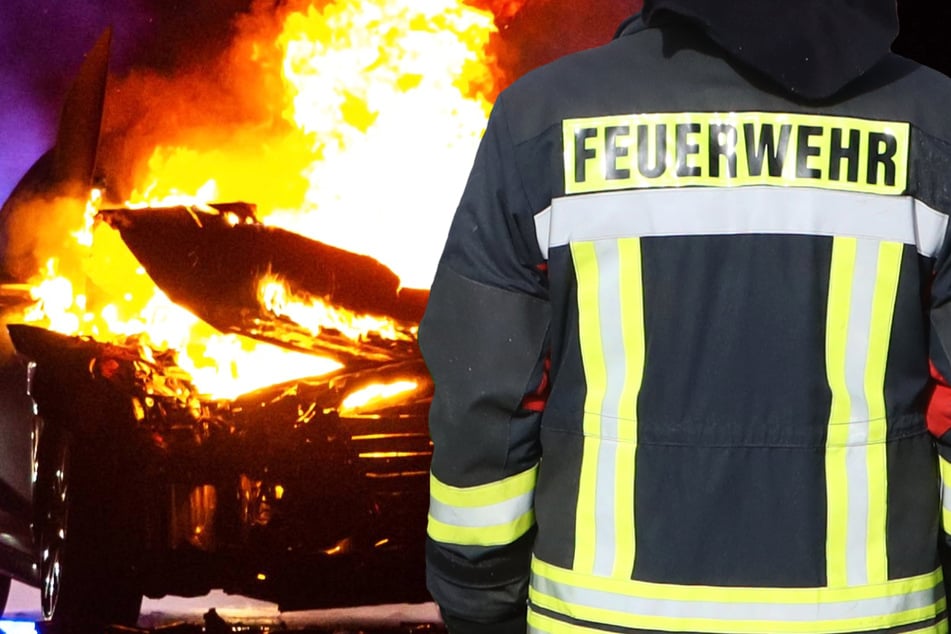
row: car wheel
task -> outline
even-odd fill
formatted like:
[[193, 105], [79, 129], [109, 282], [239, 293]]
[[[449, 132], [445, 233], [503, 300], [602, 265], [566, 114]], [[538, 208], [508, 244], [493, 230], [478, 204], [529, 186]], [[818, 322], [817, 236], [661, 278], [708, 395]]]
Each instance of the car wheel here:
[[92, 467], [91, 457], [83, 455], [72, 448], [68, 432], [47, 426], [41, 444], [37, 484], [38, 516], [36, 528], [41, 576], [41, 604], [45, 621], [37, 626], [42, 634], [60, 634], [101, 631], [108, 625], [136, 625], [142, 596], [114, 547], [118, 536], [109, 528], [114, 524], [103, 513], [102, 497], [109, 494], [106, 484]]
[[9, 595], [11, 584], [11, 578], [0, 574], [0, 616], [3, 615]]
[[44, 476], [38, 481], [44, 485], [42, 493], [42, 517], [38, 527], [38, 537], [41, 580], [41, 605], [44, 616], [48, 619], [56, 612], [61, 586], [61, 578], [64, 550], [68, 527], [69, 493], [68, 489], [69, 457], [68, 444], [61, 439], [56, 439], [60, 441], [47, 448], [45, 459], [48, 463], [44, 470]]

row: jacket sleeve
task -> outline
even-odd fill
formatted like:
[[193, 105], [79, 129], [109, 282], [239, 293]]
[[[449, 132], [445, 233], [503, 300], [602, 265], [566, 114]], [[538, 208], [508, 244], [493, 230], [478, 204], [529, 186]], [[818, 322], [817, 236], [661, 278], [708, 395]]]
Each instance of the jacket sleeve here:
[[[932, 392], [928, 403], [927, 416], [928, 427], [935, 440], [939, 458], [939, 469], [941, 485], [941, 524], [942, 528], [941, 559], [945, 580], [951, 579], [951, 382], [951, 285], [951, 242], [946, 235], [944, 246], [938, 256], [931, 289], [929, 354], [931, 361], [931, 375], [934, 380]], [[946, 583], [946, 591], [951, 590], [951, 584]]]
[[433, 446], [426, 560], [428, 586], [452, 634], [524, 632], [528, 577], [534, 532], [533, 496], [540, 455], [539, 407], [523, 405], [526, 395], [543, 383], [549, 321], [546, 278], [505, 122], [500, 99], [496, 103], [448, 236], [419, 333], [420, 347], [436, 386], [429, 421]]

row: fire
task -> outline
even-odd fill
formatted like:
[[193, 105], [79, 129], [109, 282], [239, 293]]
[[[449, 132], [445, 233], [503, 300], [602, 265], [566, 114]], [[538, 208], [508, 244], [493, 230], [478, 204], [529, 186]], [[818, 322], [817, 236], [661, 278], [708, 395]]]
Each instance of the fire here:
[[[488, 46], [496, 32], [495, 15], [464, 0], [423, 0], [397, 3], [385, 0], [294, 1], [280, 4], [261, 2], [238, 24], [236, 40], [203, 82], [220, 82], [227, 93], [220, 103], [186, 98], [192, 92], [167, 84], [153, 99], [168, 101], [168, 108], [192, 108], [190, 112], [225, 111], [233, 101], [256, 113], [254, 120], [181, 127], [143, 151], [149, 157], [144, 171], [135, 175], [127, 206], [201, 205], [218, 199], [255, 202], [261, 222], [376, 258], [396, 272], [405, 287], [428, 288], [451, 217], [484, 127], [500, 72]], [[113, 229], [93, 220], [104, 196], [97, 190], [71, 232], [73, 242], [58, 253], [44, 255], [45, 267], [32, 282], [34, 305], [13, 320], [45, 326], [61, 332], [177, 352], [177, 361], [203, 393], [223, 398], [296, 377], [325, 373], [339, 366], [331, 361], [220, 333], [168, 299], [152, 282]], [[383, 318], [350, 314], [315, 298], [297, 294], [275, 279], [264, 279], [259, 286], [262, 305], [273, 314], [296, 322], [316, 336], [327, 328], [352, 338], [406, 339], [416, 334]], [[510, 18], [525, 0], [495, 0], [493, 9]], [[127, 79], [125, 86], [148, 86], [154, 79]], [[190, 121], [202, 117], [174, 114], [170, 121]]]
[[362, 315], [330, 305], [321, 299], [304, 294], [296, 294], [283, 282], [273, 276], [264, 276], [259, 282], [259, 298], [263, 307], [273, 315], [287, 318], [308, 330], [312, 336], [319, 336], [322, 330], [333, 330], [354, 341], [365, 340], [372, 335], [387, 340], [410, 340], [408, 336], [398, 331], [394, 322], [386, 318], [369, 315]]
[[388, 401], [396, 401], [398, 397], [405, 395], [418, 387], [417, 382], [410, 380], [402, 380], [391, 383], [383, 384], [373, 384], [349, 394], [344, 400], [340, 411], [341, 415], [352, 415], [358, 413], [361, 408], [368, 406], [378, 406]]
[[73, 285], [67, 277], [58, 274], [56, 260], [49, 260], [43, 277], [32, 284], [31, 295], [35, 303], [24, 312], [18, 321], [40, 325], [63, 334], [87, 336], [100, 340], [121, 343], [139, 348], [144, 358], [151, 358], [154, 350], [178, 350], [177, 363], [205, 395], [217, 398], [232, 398], [262, 386], [308, 376], [317, 376], [339, 368], [339, 364], [331, 360], [291, 351], [231, 334], [222, 334], [167, 298], [160, 290], [156, 289], [143, 307], [130, 310], [134, 298], [130, 295], [105, 305], [97, 313], [87, 309], [87, 296], [75, 292]]
[[[396, 2], [388, 0], [343, 0], [302, 5], [281, 15], [276, 40], [261, 40], [270, 31], [256, 24], [247, 40], [237, 43], [230, 55], [268, 76], [249, 89], [272, 90], [266, 100], [281, 107], [275, 120], [260, 118], [226, 136], [203, 128], [195, 131], [193, 142], [154, 147], [132, 202], [166, 198], [172, 191], [195, 192], [213, 175], [219, 200], [242, 200], [256, 202], [260, 220], [354, 252], [373, 256], [395, 271], [406, 287], [428, 287], [455, 207], [484, 127], [500, 71], [486, 47], [496, 30], [493, 14], [459, 0]], [[506, 2], [503, 9], [510, 14], [517, 3]], [[247, 102], [261, 95], [247, 95]]]

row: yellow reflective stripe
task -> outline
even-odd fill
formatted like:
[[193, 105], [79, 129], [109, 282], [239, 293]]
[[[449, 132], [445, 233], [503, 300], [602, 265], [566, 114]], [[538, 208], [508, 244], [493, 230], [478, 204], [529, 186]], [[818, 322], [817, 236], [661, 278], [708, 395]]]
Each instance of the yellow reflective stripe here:
[[935, 624], [916, 629], [909, 630], [903, 634], [948, 634], [949, 623], [947, 619], [942, 619], [941, 621]]
[[430, 512], [428, 517], [427, 532], [432, 539], [444, 543], [461, 545], [494, 546], [510, 543], [525, 533], [534, 524], [533, 494], [537, 477], [538, 465], [499, 481], [468, 487], [456, 487], [441, 482], [434, 474], [430, 474]]
[[645, 344], [641, 250], [640, 240], [632, 238], [618, 240], [618, 271], [619, 285], [618, 292], [621, 310], [620, 321], [623, 333], [625, 364], [624, 385], [618, 407], [618, 441], [616, 445], [615, 532], [616, 545], [613, 576], [630, 579], [636, 557], [635, 530], [635, 489], [637, 426], [637, 399], [643, 379], [645, 358]]
[[537, 477], [538, 466], [536, 465], [522, 472], [499, 481], [468, 487], [457, 487], [446, 484], [437, 479], [435, 475], [431, 474], [430, 481], [430, 495], [438, 501], [451, 506], [462, 507], [476, 507], [502, 503], [530, 492], [534, 490]]
[[944, 599], [934, 605], [880, 617], [858, 617], [854, 618], [803, 622], [799, 621], [718, 619], [662, 616], [647, 616], [586, 606], [572, 605], [553, 597], [542, 594], [530, 588], [529, 598], [536, 605], [577, 619], [628, 628], [660, 630], [676, 632], [699, 632], [707, 634], [798, 634], [842, 634], [846, 632], [861, 632], [910, 624], [928, 619], [944, 608]]
[[535, 518], [533, 509], [525, 513], [515, 520], [507, 523], [492, 526], [478, 527], [470, 527], [446, 524], [429, 515], [427, 526], [427, 534], [434, 540], [438, 542], [467, 546], [498, 546], [512, 543], [527, 532], [534, 524]]
[[529, 607], [527, 622], [529, 627], [528, 634], [558, 634], [579, 632], [583, 633], [604, 634], [605, 630], [592, 628], [563, 622], [540, 613], [534, 611]]
[[827, 572], [829, 585], [859, 585], [886, 581], [888, 576], [886, 527], [887, 503], [887, 424], [884, 389], [888, 350], [904, 246], [900, 243], [838, 236], [833, 242], [827, 317], [826, 359], [829, 385], [832, 395], [826, 449], [827, 511]]
[[583, 426], [584, 432], [584, 443], [576, 513], [576, 532], [574, 562], [575, 569], [591, 571], [594, 567], [595, 555], [596, 500], [598, 460], [601, 449], [600, 430], [600, 419], [607, 379], [600, 331], [599, 270], [595, 249], [593, 243], [572, 243], [571, 248], [572, 258], [576, 271], [580, 345], [586, 383]]
[[848, 494], [845, 450], [848, 440], [851, 400], [847, 385], [845, 368], [852, 281], [855, 266], [856, 240], [849, 238], [835, 238], [833, 244], [828, 299], [826, 333], [826, 357], [827, 377], [832, 397], [827, 440], [826, 463], [827, 498], [827, 536], [826, 543], [827, 581], [829, 586], [844, 586], [847, 580], [846, 567], [847, 537], [847, 504]]
[[945, 533], [951, 534], [951, 462], [940, 456], [939, 457], [939, 464], [942, 488], [942, 525]]
[[576, 619], [628, 628], [720, 633], [805, 632], [825, 633], [873, 630], [918, 623], [935, 617], [946, 608], [940, 569], [928, 574], [874, 585], [839, 588], [755, 588], [683, 586], [588, 576], [547, 564], [536, 559], [533, 563], [533, 577], [529, 595], [532, 604]]
[[860, 586], [824, 587], [756, 587], [681, 585], [591, 576], [551, 564], [534, 557], [531, 565], [533, 573], [550, 579], [561, 584], [645, 599], [680, 601], [687, 603], [699, 601], [728, 604], [733, 603], [769, 603], [806, 606], [821, 603], [839, 603], [901, 596], [934, 588], [944, 580], [941, 568], [924, 574], [890, 581], [881, 584]]
[[868, 406], [868, 440], [867, 467], [869, 492], [867, 549], [868, 583], [879, 583], [888, 580], [886, 527], [887, 507], [887, 417], [884, 391], [887, 360], [901, 265], [903, 245], [895, 242], [882, 242], [879, 247], [878, 264], [870, 327], [865, 380], [865, 393]]
[[[548, 616], [534, 611], [529, 606], [528, 619], [528, 634], [567, 634], [578, 633], [603, 634], [605, 630], [582, 626], [557, 620]], [[938, 623], [911, 630], [907, 630], [905, 634], [948, 634], [948, 621], [944, 619]]]

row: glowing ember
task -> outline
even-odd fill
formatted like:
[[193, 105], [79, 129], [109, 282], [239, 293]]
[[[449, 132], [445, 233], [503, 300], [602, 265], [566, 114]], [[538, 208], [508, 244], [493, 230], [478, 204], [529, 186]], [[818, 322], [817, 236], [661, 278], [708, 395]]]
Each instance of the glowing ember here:
[[418, 385], [414, 380], [404, 380], [386, 384], [373, 384], [349, 394], [343, 401], [340, 411], [340, 415], [350, 415], [358, 413], [360, 409], [369, 406], [377, 407], [389, 401], [405, 400], [396, 398], [415, 390]]

